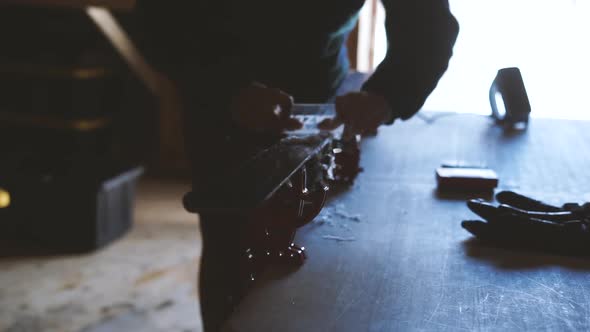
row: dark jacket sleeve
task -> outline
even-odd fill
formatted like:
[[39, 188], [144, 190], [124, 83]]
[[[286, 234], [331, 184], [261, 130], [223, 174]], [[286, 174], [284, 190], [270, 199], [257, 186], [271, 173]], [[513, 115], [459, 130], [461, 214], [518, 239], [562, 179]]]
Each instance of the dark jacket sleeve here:
[[388, 46], [386, 57], [363, 87], [363, 90], [380, 94], [387, 99], [394, 113], [392, 121], [396, 118], [408, 119], [412, 116], [421, 108], [429, 94], [433, 91], [442, 75], [446, 71], [459, 30], [459, 26], [449, 9], [448, 0], [382, 0], [386, 13], [386, 27]]

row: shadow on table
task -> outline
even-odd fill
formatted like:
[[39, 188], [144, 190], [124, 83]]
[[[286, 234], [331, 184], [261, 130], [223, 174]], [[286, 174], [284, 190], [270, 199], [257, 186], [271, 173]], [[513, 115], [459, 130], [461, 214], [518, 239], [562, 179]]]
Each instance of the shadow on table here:
[[496, 246], [478, 240], [474, 238], [470, 238], [462, 243], [466, 253], [469, 258], [481, 261], [485, 261], [501, 269], [512, 270], [534, 269], [545, 266], [560, 266], [575, 270], [590, 270], [590, 256], [569, 256], [552, 254], [515, 247], [508, 247]]

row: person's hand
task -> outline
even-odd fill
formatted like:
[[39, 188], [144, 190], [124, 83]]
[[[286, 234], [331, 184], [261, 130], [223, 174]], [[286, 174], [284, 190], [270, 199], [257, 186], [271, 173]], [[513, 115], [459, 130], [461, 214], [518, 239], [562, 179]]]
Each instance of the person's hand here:
[[500, 203], [499, 207], [481, 200], [470, 200], [467, 204], [471, 210], [485, 220], [464, 220], [461, 226], [481, 240], [495, 244], [505, 246], [539, 250], [562, 254], [575, 255], [590, 255], [590, 203], [582, 205], [571, 203], [565, 204], [561, 207], [554, 206], [508, 191], [502, 191], [495, 196]]
[[322, 129], [332, 130], [343, 124], [347, 132], [353, 135], [360, 134], [365, 135], [377, 133], [377, 128], [391, 118], [392, 111], [387, 101], [380, 95], [364, 91], [361, 92], [353, 92], [336, 98], [335, 104], [336, 108], [336, 117], [332, 119], [327, 119], [321, 122], [318, 126]]
[[233, 120], [242, 128], [256, 132], [265, 133], [280, 133], [285, 130], [293, 130], [301, 128], [302, 124], [296, 119], [291, 117], [291, 110], [294, 102], [292, 97], [288, 94], [278, 89], [268, 87], [259, 83], [253, 83], [248, 86], [241, 89], [233, 99], [230, 106]]

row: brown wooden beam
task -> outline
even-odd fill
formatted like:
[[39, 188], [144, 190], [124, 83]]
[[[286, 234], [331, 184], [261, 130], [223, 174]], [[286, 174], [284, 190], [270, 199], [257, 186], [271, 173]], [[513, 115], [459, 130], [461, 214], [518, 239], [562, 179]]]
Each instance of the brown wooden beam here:
[[160, 116], [159, 120], [160, 128], [160, 142], [159, 165], [161, 169], [172, 170], [184, 170], [188, 164], [185, 153], [184, 142], [182, 129], [182, 103], [174, 83], [151, 66], [136, 47], [130, 38], [118, 23], [113, 15], [106, 8], [94, 7], [88, 7], [86, 11], [88, 15], [108, 39], [113, 46], [126, 62], [132, 70], [153, 94], [158, 98], [160, 105]]

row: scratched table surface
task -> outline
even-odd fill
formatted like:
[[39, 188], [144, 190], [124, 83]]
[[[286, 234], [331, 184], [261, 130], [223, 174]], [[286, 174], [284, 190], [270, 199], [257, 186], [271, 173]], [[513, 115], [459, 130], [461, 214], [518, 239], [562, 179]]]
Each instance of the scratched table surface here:
[[460, 227], [461, 220], [475, 217], [463, 204], [468, 195], [437, 195], [434, 171], [444, 160], [458, 160], [490, 166], [500, 174], [500, 189], [510, 189], [555, 203], [570, 201], [590, 201], [590, 122], [534, 119], [526, 132], [508, 135], [484, 116], [426, 113], [409, 121], [399, 123], [380, 131], [379, 136], [363, 140], [361, 164], [365, 169], [352, 188], [334, 197], [323, 213], [299, 232], [297, 242], [308, 249], [308, 262], [297, 271], [267, 270], [224, 327], [226, 331], [442, 331], [478, 330], [485, 331], [541, 331], [590, 330], [590, 259], [572, 258], [482, 246]]

